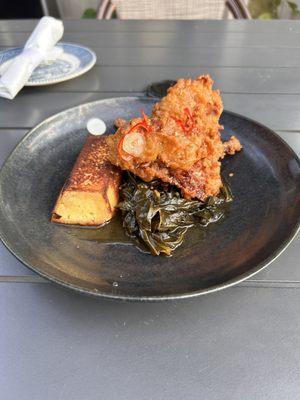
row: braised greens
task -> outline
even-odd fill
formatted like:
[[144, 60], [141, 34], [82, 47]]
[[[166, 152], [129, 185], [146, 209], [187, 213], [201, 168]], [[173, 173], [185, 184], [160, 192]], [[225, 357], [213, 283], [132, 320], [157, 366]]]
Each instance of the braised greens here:
[[178, 189], [156, 180], [148, 183], [142, 181], [134, 175], [128, 173], [127, 178], [121, 189], [121, 195], [122, 201], [118, 206], [122, 212], [124, 228], [129, 236], [137, 239], [142, 246], [148, 248], [153, 255], [158, 255], [162, 253], [168, 256], [183, 242], [186, 233], [189, 228], [198, 224], [202, 226], [206, 226], [221, 219], [224, 215], [225, 210], [224, 205], [232, 200], [232, 196], [228, 187], [225, 184], [218, 197], [210, 197], [206, 203], [182, 198]]

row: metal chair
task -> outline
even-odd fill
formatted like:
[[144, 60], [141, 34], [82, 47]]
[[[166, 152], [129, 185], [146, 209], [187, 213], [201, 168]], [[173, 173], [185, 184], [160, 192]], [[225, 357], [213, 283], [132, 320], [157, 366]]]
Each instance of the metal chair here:
[[[117, 17], [123, 19], [155, 19], [159, 18], [164, 19], [207, 19], [214, 18], [222, 16], [222, 6], [227, 8], [227, 9], [235, 19], [251, 19], [250, 13], [246, 5], [243, 0], [230, 0], [222, 1], [218, 0], [212, 1], [202, 2], [202, 5], [198, 0], [180, 1], [174, 5], [175, 1], [166, 1], [168, 4], [168, 15], [162, 13], [159, 15], [161, 9], [158, 4], [162, 5], [162, 1], [144, 0], [102, 0], [97, 11], [97, 19], [111, 19], [114, 13], [116, 13]], [[185, 13], [188, 4], [190, 12], [192, 8], [192, 15], [186, 15]], [[203, 6], [205, 9], [197, 15], [197, 11]], [[174, 12], [172, 16], [172, 10], [169, 6], [173, 6]], [[180, 13], [180, 6], [182, 9], [182, 13]]]
[[243, 0], [227, 0], [226, 3], [226, 5], [230, 12], [231, 12], [235, 19], [251, 19], [251, 15], [246, 5]]

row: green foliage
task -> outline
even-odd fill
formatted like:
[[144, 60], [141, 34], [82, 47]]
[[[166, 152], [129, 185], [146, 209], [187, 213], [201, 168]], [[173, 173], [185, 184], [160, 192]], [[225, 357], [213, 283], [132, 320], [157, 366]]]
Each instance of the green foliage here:
[[82, 16], [82, 18], [91, 19], [95, 19], [97, 15], [97, 13], [95, 9], [91, 8], [87, 8], [84, 12]]
[[285, 4], [290, 8], [291, 12], [291, 16], [294, 18], [299, 17], [300, 13], [297, 5], [294, 1], [280, 0], [250, 0], [248, 6], [251, 14], [253, 18], [257, 18], [266, 20], [273, 19], [278, 19], [279, 17], [278, 13], [279, 7]]
[[259, 19], [269, 20], [272, 19], [272, 14], [268, 12], [265, 12], [259, 15]]
[[297, 4], [291, 1], [287, 1], [287, 3], [289, 6], [291, 10], [292, 14], [292, 16], [297, 17], [295, 16], [299, 16], [300, 12], [298, 8]]

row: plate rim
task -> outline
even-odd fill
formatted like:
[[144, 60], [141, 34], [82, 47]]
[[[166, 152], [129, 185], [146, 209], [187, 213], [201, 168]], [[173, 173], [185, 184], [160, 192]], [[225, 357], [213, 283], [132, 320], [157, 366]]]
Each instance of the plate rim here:
[[[263, 270], [279, 257], [294, 239], [300, 230], [300, 214], [297, 222], [295, 220], [295, 225], [293, 229], [287, 237], [276, 250], [271, 253], [266, 259], [252, 268], [250, 272], [246, 272], [236, 278], [232, 278], [224, 283], [217, 284], [205, 289], [195, 290], [197, 291], [166, 295], [136, 296], [132, 295], [112, 294], [94, 290], [84, 289], [76, 285], [67, 283], [59, 279], [45, 273], [23, 260], [21, 255], [17, 254], [5, 238], [5, 235], [0, 224], [0, 239], [5, 246], [21, 263], [40, 276], [61, 287], [63, 287], [81, 294], [100, 299], [106, 299], [133, 302], [153, 302], [173, 300], [181, 300], [205, 295], [217, 292], [228, 288], [238, 284], [253, 276]], [[45, 123], [49, 123], [53, 119], [58, 117], [66, 112], [71, 111], [83, 106], [89, 106], [98, 104], [107, 100], [114, 100], [116, 101], [124, 99], [131, 100], [145, 100], [153, 103], [156, 99], [143, 96], [122, 96], [120, 97], [101, 99], [94, 101], [85, 103], [66, 109], [47, 118], [42, 121], [33, 128], [29, 130], [8, 155], [0, 168], [0, 184], [1, 182], [2, 174], [5, 166], [17, 148], [31, 135]], [[225, 109], [223, 113], [239, 117], [247, 120], [263, 128], [268, 131], [278, 139], [292, 154], [298, 163], [300, 163], [299, 157], [293, 149], [274, 131], [265, 125], [248, 117], [242, 115]]]
[[[62, 76], [57, 78], [48, 79], [44, 79], [39, 81], [32, 82], [28, 81], [24, 87], [35, 87], [46, 86], [63, 82], [76, 78], [84, 74], [94, 67], [95, 63], [96, 65], [97, 57], [95, 51], [84, 45], [79, 44], [71, 42], [58, 42], [57, 45], [65, 45], [82, 48], [91, 54], [92, 58], [91, 62], [79, 71], [78, 70], [66, 76]], [[6, 52], [14, 50], [19, 50], [24, 48], [21, 46], [16, 46], [18, 47], [13, 47], [0, 51], [0, 55]]]

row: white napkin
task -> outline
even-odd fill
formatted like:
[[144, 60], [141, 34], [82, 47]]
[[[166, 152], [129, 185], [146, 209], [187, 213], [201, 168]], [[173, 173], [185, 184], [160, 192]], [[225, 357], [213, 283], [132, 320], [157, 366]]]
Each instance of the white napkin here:
[[27, 41], [21, 54], [19, 55], [12, 61], [4, 72], [0, 79], [0, 96], [10, 99], [14, 98], [27, 82], [33, 71], [42, 61], [51, 57], [55, 44], [62, 38], [64, 29], [62, 21], [56, 19], [52, 17], [43, 17], [39, 22]]

